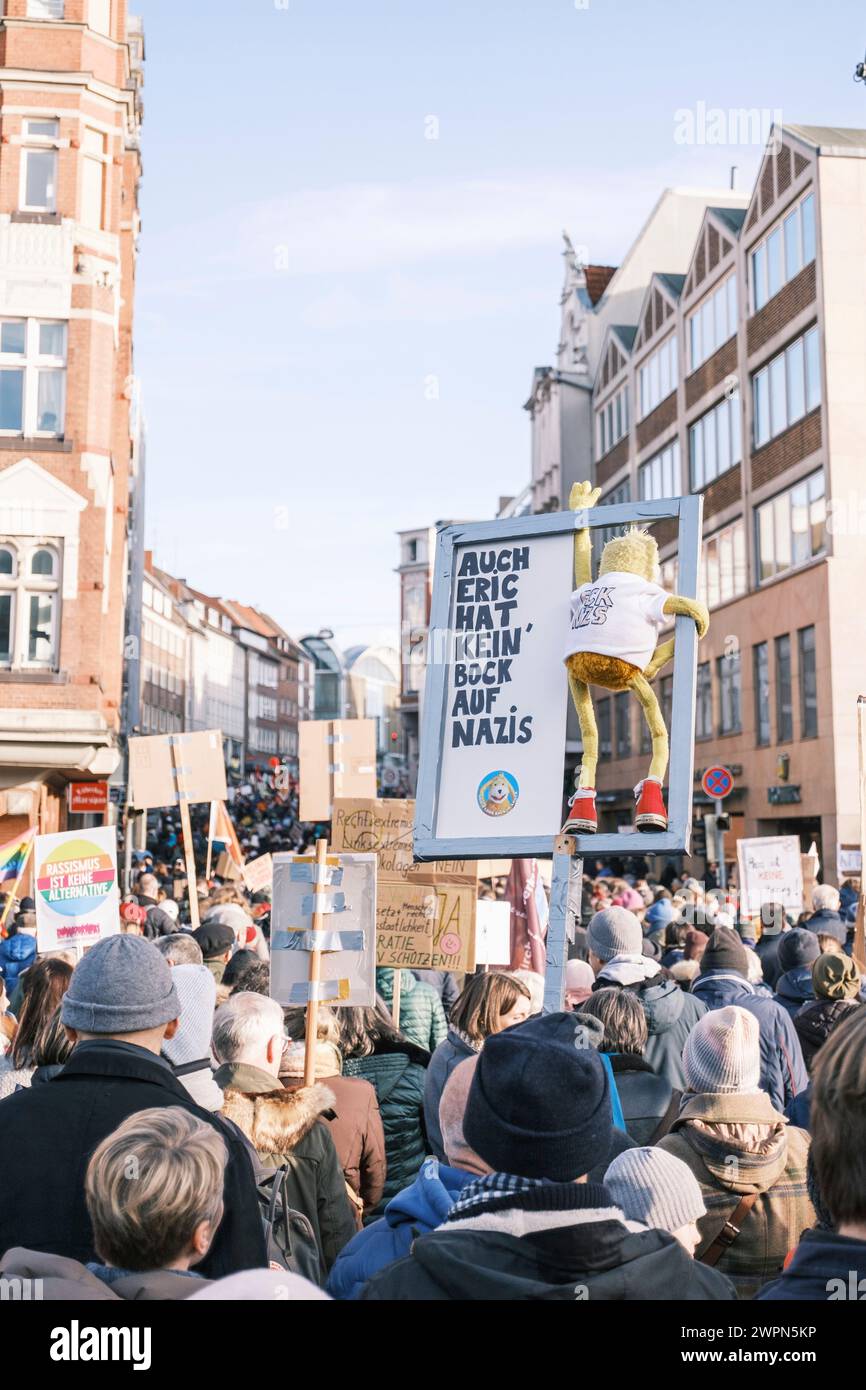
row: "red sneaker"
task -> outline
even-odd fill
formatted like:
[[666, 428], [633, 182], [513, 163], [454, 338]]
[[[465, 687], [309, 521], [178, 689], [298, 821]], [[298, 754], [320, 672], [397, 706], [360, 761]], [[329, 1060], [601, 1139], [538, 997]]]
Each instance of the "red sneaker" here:
[[636, 806], [635, 811], [635, 825], [637, 830], [644, 832], [667, 829], [668, 823], [661, 782], [652, 778], [645, 778], [635, 789]]
[[561, 834], [593, 834], [597, 832], [596, 791], [591, 788], [579, 788], [569, 800], [569, 814], [562, 828]]

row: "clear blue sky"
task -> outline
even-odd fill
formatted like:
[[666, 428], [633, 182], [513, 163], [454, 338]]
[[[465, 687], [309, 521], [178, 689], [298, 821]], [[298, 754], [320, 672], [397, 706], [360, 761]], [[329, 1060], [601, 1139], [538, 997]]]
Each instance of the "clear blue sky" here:
[[758, 148], [676, 143], [677, 109], [763, 107], [795, 122], [866, 126], [866, 89], [851, 80], [866, 45], [866, 13], [860, 0], [728, 0], [725, 5], [669, 0], [591, 0], [585, 10], [568, 0], [289, 0], [132, 0], [146, 33], [143, 222], [137, 298], [136, 362], [148, 420], [148, 540], [159, 562], [201, 588], [266, 607], [294, 634], [331, 625], [345, 644], [397, 636], [396, 530], [451, 517], [485, 517], [529, 479], [529, 426], [523, 409], [534, 365], [552, 361], [558, 333], [562, 227], [600, 263], [617, 263], [663, 186], [727, 186], [731, 163], [745, 188], [757, 171]]

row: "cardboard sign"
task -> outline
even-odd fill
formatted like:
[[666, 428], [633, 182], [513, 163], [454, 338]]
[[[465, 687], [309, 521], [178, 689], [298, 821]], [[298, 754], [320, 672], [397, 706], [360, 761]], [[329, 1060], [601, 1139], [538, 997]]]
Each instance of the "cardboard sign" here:
[[444, 880], [474, 886], [478, 876], [475, 862], [468, 860], [443, 860], [428, 864], [414, 863], [412, 845], [416, 803], [410, 799], [340, 799], [334, 801], [332, 821], [332, 845], [335, 850], [345, 849], [360, 852], [375, 852], [378, 856], [378, 871], [380, 880], [408, 880], [431, 884]]
[[797, 916], [803, 909], [803, 884], [801, 855], [799, 837], [787, 836], [740, 839], [737, 844], [741, 913], [748, 917], [759, 915], [763, 904], [778, 903]]
[[337, 798], [376, 798], [376, 732], [374, 719], [365, 720], [303, 721], [299, 724], [299, 816], [301, 821], [318, 821], [331, 819], [333, 802]]
[[53, 951], [70, 947], [88, 947], [119, 931], [119, 897], [116, 858], [116, 831], [112, 826], [69, 831], [36, 837], [34, 853], [34, 897], [36, 906], [38, 952]]
[[[341, 937], [350, 933], [358, 935], [360, 949], [325, 950], [321, 958], [320, 979], [323, 987], [318, 996], [337, 1005], [371, 1006], [375, 1003], [376, 935], [376, 862], [373, 854], [340, 854], [340, 893], [327, 894], [330, 905], [342, 909], [325, 914], [327, 931]], [[279, 853], [273, 857], [273, 892], [271, 926], [271, 972], [270, 995], [285, 1007], [307, 1001], [309, 980], [309, 933], [312, 923], [312, 899], [315, 887], [310, 871], [315, 872], [313, 857]], [[336, 987], [344, 980], [349, 982], [346, 991]], [[297, 877], [297, 865], [307, 877]], [[304, 993], [303, 1001], [295, 996]]]
[[[129, 768], [130, 802], [137, 810], [178, 805], [182, 799], [188, 802], [225, 801], [227, 793], [222, 736], [221, 731], [200, 732], [131, 738], [129, 742]], [[176, 770], [172, 750], [174, 740], [178, 765]]]
[[395, 882], [381, 881], [378, 888], [379, 899], [377, 911], [377, 965], [413, 969], [442, 969], [459, 972], [472, 971], [475, 965], [475, 925], [476, 895], [474, 887], [444, 884], [428, 885], [411, 882]]
[[105, 816], [109, 803], [108, 783], [104, 781], [95, 782], [74, 782], [68, 785], [68, 809], [71, 814], [93, 814]]
[[218, 857], [214, 872], [215, 876], [226, 881], [235, 882], [242, 882], [242, 873], [232, 856], [227, 851], [222, 851]]
[[511, 955], [511, 904], [507, 901], [482, 900], [478, 902], [476, 912], [476, 964], [509, 966]]
[[271, 889], [273, 881], [273, 855], [269, 853], [255, 860], [247, 862], [241, 871], [245, 887], [250, 894], [254, 894], [260, 891], [267, 891]]

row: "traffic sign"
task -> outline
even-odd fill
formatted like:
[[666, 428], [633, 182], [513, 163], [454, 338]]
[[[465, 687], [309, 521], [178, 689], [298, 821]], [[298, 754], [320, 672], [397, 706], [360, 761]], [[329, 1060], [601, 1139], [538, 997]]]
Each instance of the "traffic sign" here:
[[95, 781], [93, 782], [75, 782], [68, 784], [68, 811], [73, 814], [91, 814], [104, 815], [107, 810], [109, 799], [109, 790], [107, 781]]
[[703, 776], [701, 784], [706, 795], [713, 799], [720, 799], [729, 795], [733, 788], [734, 780], [729, 768], [719, 765], [708, 767]]

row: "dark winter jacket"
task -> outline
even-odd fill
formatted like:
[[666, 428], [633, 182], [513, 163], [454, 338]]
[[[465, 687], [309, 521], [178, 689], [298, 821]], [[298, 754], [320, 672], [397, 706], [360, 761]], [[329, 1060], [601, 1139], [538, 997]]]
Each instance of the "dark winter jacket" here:
[[400, 1048], [380, 1044], [374, 1055], [344, 1060], [344, 1074], [362, 1077], [373, 1085], [376, 1091], [384, 1130], [387, 1170], [383, 1197], [373, 1215], [380, 1215], [388, 1201], [414, 1180], [428, 1151], [423, 1123], [424, 1081], [429, 1055], [409, 1042]]
[[418, 981], [428, 985], [434, 989], [440, 998], [447, 1021], [450, 1017], [450, 1013], [461, 991], [457, 975], [453, 971], [439, 970], [414, 970], [413, 973]]
[[742, 976], [732, 971], [710, 971], [698, 976], [692, 985], [692, 994], [712, 1010], [732, 1005], [744, 1007], [756, 1017], [760, 1030], [761, 1086], [769, 1095], [775, 1109], [783, 1114], [789, 1100], [809, 1084], [799, 1041], [788, 1012], [773, 999], [758, 991]]
[[781, 972], [778, 957], [779, 946], [783, 938], [784, 932], [777, 932], [763, 935], [753, 948], [761, 961], [764, 981], [771, 990], [775, 989], [777, 981]]
[[[447, 1024], [440, 997], [430, 985], [420, 983], [412, 972], [404, 969], [401, 973], [401, 986], [399, 1020], [399, 1031], [419, 1047], [431, 1054], [447, 1035]], [[390, 968], [378, 968], [376, 972], [377, 990], [390, 1010], [393, 1003], [394, 979], [395, 971]]]
[[800, 925], [817, 934], [828, 934], [834, 936], [843, 946], [846, 942], [848, 933], [848, 923], [837, 913], [825, 908], [814, 913]]
[[319, 1246], [323, 1281], [337, 1256], [356, 1230], [339, 1161], [323, 1115], [335, 1104], [332, 1092], [322, 1083], [287, 1092], [272, 1075], [256, 1067], [235, 1063], [220, 1066], [214, 1078], [224, 1091], [223, 1115], [239, 1127], [254, 1147], [262, 1164], [269, 1169], [286, 1168], [285, 1190], [289, 1206], [303, 1214], [311, 1224]]
[[674, 1237], [658, 1229], [631, 1233], [603, 1185], [591, 1184], [545, 1184], [518, 1194], [504, 1194], [479, 1212], [462, 1216], [415, 1240], [410, 1255], [380, 1272], [363, 1288], [362, 1300], [426, 1301], [632, 1301], [659, 1300], [686, 1301], [731, 1300], [736, 1297], [730, 1283], [718, 1271], [696, 1264]]
[[803, 1006], [794, 1017], [794, 1027], [800, 1041], [805, 1064], [810, 1074], [816, 1053], [827, 1040], [836, 1027], [848, 1018], [853, 1010], [863, 1006], [858, 999], [835, 999], [821, 998]]
[[810, 1133], [811, 1081], [808, 1087], [790, 1100], [784, 1112], [791, 1125]]
[[424, 1118], [428, 1141], [428, 1151], [441, 1163], [446, 1163], [439, 1118], [439, 1107], [443, 1091], [451, 1074], [461, 1062], [476, 1055], [481, 1045], [474, 1046], [465, 1036], [453, 1028], [449, 1028], [446, 1039], [436, 1048], [426, 1072], [424, 1087]]
[[831, 1232], [814, 1229], [804, 1231], [790, 1262], [779, 1278], [768, 1284], [757, 1294], [757, 1299], [769, 1301], [862, 1301], [866, 1295], [866, 1242]]
[[673, 1089], [665, 1077], [656, 1074], [644, 1057], [630, 1054], [610, 1054], [610, 1060], [628, 1134], [637, 1146], [653, 1145], [670, 1127], [678, 1112], [680, 1091]]
[[[624, 986], [636, 994], [642, 1005], [646, 1016], [649, 1036], [644, 1052], [644, 1058], [658, 1075], [665, 1078], [672, 1088], [685, 1090], [685, 1078], [682, 1063], [682, 1051], [690, 1031], [706, 1011], [706, 1004], [691, 994], [683, 991], [675, 980], [661, 970], [658, 974], [636, 984]], [[597, 977], [594, 988], [617, 987], [618, 981], [606, 978], [604, 968]]]
[[[335, 1102], [330, 1113], [325, 1117], [346, 1182], [362, 1200], [366, 1211], [375, 1209], [381, 1200], [386, 1176], [386, 1162], [384, 1133], [375, 1090], [370, 1083], [357, 1077], [336, 1076], [316, 1076], [332, 1093]], [[288, 1089], [297, 1090], [301, 1086], [283, 1081]]]
[[97, 1258], [84, 1198], [84, 1177], [88, 1161], [96, 1146], [127, 1118], [145, 1109], [176, 1105], [218, 1130], [228, 1149], [224, 1192], [224, 1215], [209, 1253], [198, 1269], [212, 1279], [266, 1264], [267, 1257], [252, 1166], [243, 1139], [217, 1116], [195, 1104], [165, 1062], [141, 1047], [103, 1040], [78, 1043], [62, 1072], [49, 1083], [17, 1092], [0, 1103], [0, 1251], [15, 1246], [65, 1256], [83, 1263]]
[[413, 1183], [389, 1202], [382, 1217], [357, 1234], [342, 1251], [332, 1270], [326, 1288], [334, 1298], [342, 1300], [356, 1299], [367, 1281], [375, 1274], [408, 1254], [416, 1237], [428, 1233], [441, 1225], [464, 1186], [475, 1180], [475, 1175], [448, 1167], [427, 1157]]
[[814, 1001], [815, 997], [813, 987], [811, 966], [799, 966], [778, 977], [774, 997], [779, 1004], [786, 1009], [792, 1019], [805, 1004]]
[[20, 977], [36, 960], [37, 952], [37, 944], [36, 937], [27, 932], [16, 931], [14, 935], [0, 942], [0, 973], [4, 977], [7, 995], [11, 997]]

